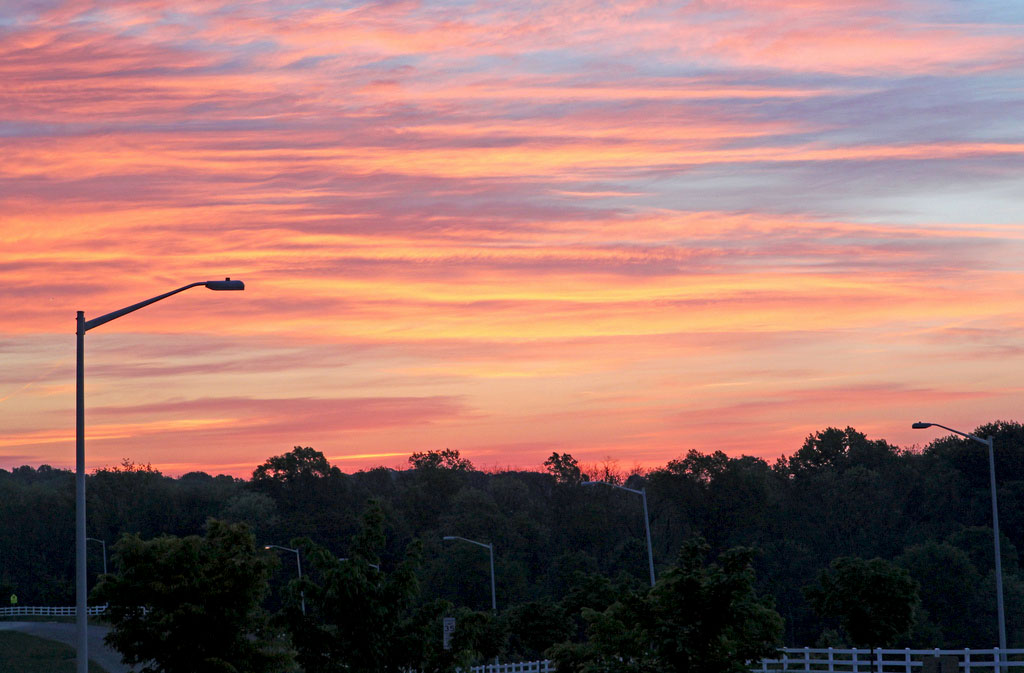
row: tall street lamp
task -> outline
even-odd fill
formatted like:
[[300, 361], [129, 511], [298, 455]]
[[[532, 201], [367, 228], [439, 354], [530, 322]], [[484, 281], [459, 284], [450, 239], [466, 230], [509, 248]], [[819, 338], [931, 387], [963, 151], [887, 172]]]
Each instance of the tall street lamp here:
[[[296, 557], [298, 578], [300, 581], [302, 577], [301, 562], [299, 549], [286, 547], [277, 545], [265, 545], [264, 550], [277, 549], [295, 553]], [[304, 597], [304, 590], [300, 590], [301, 606], [302, 614], [306, 616], [306, 607]]]
[[494, 562], [494, 555], [493, 544], [484, 543], [457, 536], [444, 536], [444, 540], [448, 541], [453, 540], [459, 540], [489, 549], [490, 559], [491, 596], [492, 600], [492, 610], [496, 615], [496, 600], [495, 585]]
[[99, 542], [102, 546], [103, 566], [103, 574], [107, 574], [107, 557], [105, 541], [97, 538], [87, 537], [86, 540], [89, 541]]
[[212, 290], [224, 291], [231, 290], [244, 290], [244, 282], [227, 278], [222, 281], [209, 281], [192, 283], [172, 291], [87, 321], [82, 310], [77, 312], [76, 431], [76, 641], [77, 645], [76, 662], [76, 673], [88, 673], [88, 664], [86, 562], [85, 466], [84, 429], [84, 336], [87, 331], [156, 302], [193, 287], [204, 286]]
[[991, 435], [984, 439], [969, 433], [962, 432], [937, 423], [916, 422], [912, 424], [912, 429], [923, 429], [934, 426], [965, 437], [988, 447], [989, 471], [993, 524], [997, 601], [998, 631], [1000, 654], [1000, 662], [999, 667], [1002, 671], [1001, 660], [1007, 647], [1006, 636], [1001, 562], [1000, 539], [993, 444], [993, 439]]
[[650, 583], [653, 588], [655, 584], [655, 575], [648, 510], [646, 494], [646, 489], [642, 489], [638, 490], [602, 481], [584, 481], [580, 485], [593, 485], [602, 484], [611, 487], [631, 492], [640, 495], [642, 499], [643, 510], [649, 566]]

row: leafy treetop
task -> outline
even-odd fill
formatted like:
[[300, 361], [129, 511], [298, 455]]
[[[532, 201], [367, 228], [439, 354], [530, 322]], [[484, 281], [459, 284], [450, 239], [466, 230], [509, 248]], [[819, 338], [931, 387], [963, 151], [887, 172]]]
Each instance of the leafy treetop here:
[[441, 451], [431, 450], [424, 452], [415, 452], [409, 457], [408, 461], [413, 468], [419, 470], [436, 470], [441, 469], [462, 472], [468, 472], [474, 469], [470, 460], [461, 457], [459, 451], [447, 448]]

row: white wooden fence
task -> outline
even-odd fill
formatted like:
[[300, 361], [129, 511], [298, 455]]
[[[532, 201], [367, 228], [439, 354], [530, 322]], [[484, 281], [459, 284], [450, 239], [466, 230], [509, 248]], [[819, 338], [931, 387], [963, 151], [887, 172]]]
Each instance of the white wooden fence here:
[[[1024, 673], [1024, 649], [1009, 649], [1001, 651], [997, 648], [976, 650], [894, 649], [781, 648], [778, 658], [764, 660], [750, 667], [752, 673], [922, 673], [925, 657], [956, 656], [962, 673], [999, 673], [996, 663], [1000, 662], [1004, 673]], [[470, 669], [472, 673], [556, 673], [554, 663], [549, 660], [479, 665]], [[53, 607], [16, 606], [0, 608], [0, 617], [33, 616], [76, 616], [76, 607]], [[108, 605], [89, 606], [87, 613], [91, 616], [101, 615]]]
[[[68, 607], [49, 607], [27, 606], [14, 606], [8, 607], [0, 608], [0, 617], [27, 616], [68, 616], [73, 617], [77, 615], [76, 607], [72, 606]], [[88, 615], [93, 616], [102, 614], [108, 606], [105, 604], [100, 606], [89, 606], [86, 611]]]
[[537, 661], [521, 662], [498, 664], [492, 664], [474, 667], [469, 670], [473, 673], [555, 673], [556, 670], [552, 661], [548, 660]]
[[[949, 655], [957, 657], [960, 671], [964, 673], [999, 673], [995, 663], [1001, 659], [1003, 670], [1007, 673], [1024, 673], [1024, 649], [1008, 649], [1001, 652], [998, 648], [977, 650], [901, 649], [782, 648], [778, 658], [764, 660], [750, 667], [752, 673], [922, 673], [925, 657]], [[472, 673], [555, 673], [554, 663], [548, 660], [479, 666], [471, 669]]]
[[1008, 673], [1024, 673], [1024, 649], [1008, 649], [1001, 652], [998, 648], [975, 650], [970, 649], [954, 650], [926, 649], [880, 649], [786, 648], [780, 650], [780, 658], [764, 660], [751, 668], [752, 673], [790, 672], [797, 673], [922, 673], [925, 657], [946, 656], [956, 656], [959, 670], [965, 673], [997, 673], [996, 663], [1001, 661], [1001, 668]]

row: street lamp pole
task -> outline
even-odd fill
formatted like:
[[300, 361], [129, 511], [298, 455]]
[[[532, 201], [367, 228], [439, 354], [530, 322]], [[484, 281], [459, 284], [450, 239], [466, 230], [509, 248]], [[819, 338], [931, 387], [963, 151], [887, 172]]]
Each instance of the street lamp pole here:
[[603, 484], [615, 488], [631, 492], [640, 495], [642, 499], [642, 503], [645, 527], [646, 540], [648, 555], [649, 574], [651, 587], [655, 586], [655, 575], [648, 508], [646, 493], [646, 489], [634, 489], [602, 481], [584, 481], [581, 485], [590, 485]]
[[97, 538], [87, 537], [86, 540], [89, 541], [99, 542], [102, 546], [103, 564], [103, 574], [107, 574], [107, 557], [105, 541]]
[[185, 290], [202, 285], [212, 290], [244, 290], [244, 282], [228, 278], [223, 281], [209, 281], [192, 283], [172, 291], [87, 321], [82, 310], [77, 312], [76, 335], [77, 348], [76, 371], [76, 586], [76, 673], [88, 673], [87, 603], [86, 522], [85, 493], [84, 354], [84, 339], [86, 331]]
[[490, 573], [491, 587], [492, 611], [496, 614], [497, 610], [496, 605], [495, 576], [494, 565], [494, 555], [493, 544], [484, 543], [457, 536], [444, 536], [444, 540], [448, 541], [453, 540], [459, 540], [480, 546], [489, 550], [490, 558]]
[[993, 445], [995, 439], [990, 435], [984, 439], [969, 433], [962, 432], [937, 423], [914, 422], [912, 429], [924, 429], [932, 426], [941, 428], [987, 446], [988, 450], [990, 485], [991, 500], [993, 523], [998, 625], [998, 632], [1000, 653], [999, 658], [999, 669], [1003, 670], [1002, 659], [1007, 648], [1003, 588], [1003, 578], [1001, 564], [1000, 538]]
[[[494, 553], [493, 544], [480, 542], [462, 537], [458, 536], [444, 536], [443, 539], [447, 541], [454, 540], [459, 540], [479, 546], [488, 549], [490, 562], [490, 579], [491, 585], [492, 613], [497, 617], [495, 582], [494, 559]], [[495, 655], [494, 665], [499, 666], [499, 659]]]
[[[298, 579], [301, 580], [302, 576], [301, 561], [299, 549], [286, 547], [277, 545], [265, 545], [264, 550], [277, 549], [295, 553], [297, 564], [297, 571]], [[306, 616], [306, 606], [304, 598], [304, 590], [300, 589], [301, 607], [302, 614]]]

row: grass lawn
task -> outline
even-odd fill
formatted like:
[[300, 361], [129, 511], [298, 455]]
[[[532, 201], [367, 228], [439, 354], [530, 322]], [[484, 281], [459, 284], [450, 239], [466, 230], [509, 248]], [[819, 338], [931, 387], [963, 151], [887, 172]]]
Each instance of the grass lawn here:
[[[69, 646], [58, 642], [32, 636], [14, 631], [0, 631], [0, 673], [75, 673], [75, 651]], [[89, 673], [108, 673], [104, 669], [90, 660], [89, 665]]]

